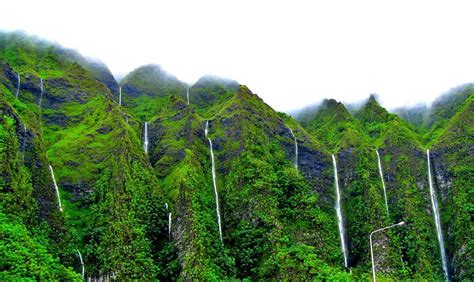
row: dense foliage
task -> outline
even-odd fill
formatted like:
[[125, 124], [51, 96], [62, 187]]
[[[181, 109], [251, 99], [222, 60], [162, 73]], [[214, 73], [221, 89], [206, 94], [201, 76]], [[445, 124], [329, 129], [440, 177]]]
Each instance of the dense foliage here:
[[[388, 279], [438, 280], [444, 278], [428, 186], [426, 148], [431, 149], [432, 170], [445, 238], [450, 276], [454, 280], [474, 280], [473, 173], [474, 151], [473, 88], [468, 85], [452, 91], [423, 114], [406, 111], [405, 120], [386, 111], [372, 95], [358, 111], [348, 111], [344, 104], [331, 99], [306, 110], [296, 120], [285, 114], [276, 112], [248, 89], [234, 81], [210, 76], [204, 77], [190, 87], [155, 65], [142, 66], [121, 80], [122, 104], [118, 104], [119, 87], [105, 65], [53, 44], [16, 33], [0, 33], [0, 280], [81, 280], [82, 266], [87, 277], [120, 279], [171, 280], [366, 280], [372, 275], [368, 236], [373, 230], [404, 220], [408, 225], [376, 234], [373, 239], [377, 277]], [[336, 213], [334, 173], [331, 153], [337, 162], [343, 218], [349, 258], [345, 269]], [[217, 188], [214, 192], [210, 155], [214, 156]], [[376, 150], [379, 154], [386, 190], [384, 194], [378, 166]], [[223, 234], [221, 242], [217, 220], [217, 199]]]

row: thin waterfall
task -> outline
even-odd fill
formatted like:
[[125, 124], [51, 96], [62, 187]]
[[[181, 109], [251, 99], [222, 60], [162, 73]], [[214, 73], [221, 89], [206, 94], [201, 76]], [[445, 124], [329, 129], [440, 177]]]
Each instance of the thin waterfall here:
[[82, 279], [84, 279], [85, 271], [83, 259], [81, 254], [79, 250], [77, 248], [78, 257], [79, 257], [82, 269]]
[[144, 145], [144, 149], [145, 153], [148, 153], [148, 122], [145, 122], [144, 125], [144, 143], [143, 141]]
[[168, 231], [169, 239], [171, 239], [171, 235], [172, 219], [172, 214], [170, 213], [168, 213]]
[[345, 240], [344, 234], [344, 230], [343, 219], [341, 209], [341, 204], [340, 206], [341, 199], [338, 180], [337, 166], [336, 159], [334, 155], [332, 155], [333, 164], [334, 170], [334, 175], [336, 191], [336, 202], [335, 206], [338, 220], [338, 225], [341, 243], [341, 246], [344, 257], [344, 265], [347, 269], [348, 265], [348, 253]]
[[[208, 137], [209, 144], [210, 148], [211, 160], [211, 166], [212, 172], [213, 186], [215, 195], [216, 209], [219, 232], [219, 234], [220, 240], [223, 241], [222, 234], [221, 220], [219, 208], [219, 200], [217, 188], [217, 184], [215, 168], [215, 163], [213, 151], [213, 147], [212, 140]], [[206, 138], [208, 134], [208, 128], [209, 122], [207, 121], [206, 120], [205, 134]]]
[[40, 110], [42, 107], [43, 91], [43, 81], [41, 77], [40, 80], [40, 94], [39, 103], [38, 103]]
[[61, 205], [61, 201], [59, 191], [55, 178], [53, 169], [51, 165], [49, 165], [49, 167], [51, 175], [53, 182], [57, 197], [58, 201], [59, 210], [62, 212], [63, 210]]
[[[172, 218], [171, 214], [172, 216], [171, 212], [168, 212], [168, 229], [168, 233], [170, 240], [171, 238], [171, 234], [172, 222]], [[169, 204], [165, 203], [165, 207], [167, 211], [168, 211], [168, 205]]]
[[429, 187], [430, 189], [430, 195], [432, 206], [438, 239], [439, 243], [443, 269], [445, 273], [446, 279], [449, 280], [449, 276], [445, 249], [440, 218], [440, 214], [437, 201], [435, 192], [432, 181], [430, 155], [429, 149], [426, 150], [427, 159]]
[[294, 165], [296, 170], [298, 170], [298, 147], [297, 140], [294, 134], [292, 129], [290, 127], [289, 129], [291, 134], [294, 140], [295, 148], [295, 158]]
[[17, 100], [18, 99], [20, 91], [20, 81], [21, 83], [20, 75], [21, 74], [17, 73], [17, 88], [15, 96]]
[[384, 180], [383, 173], [380, 156], [378, 150], [376, 150], [376, 152], [378, 160], [378, 164], [379, 174], [381, 179], [384, 195], [385, 204], [387, 216], [388, 218], [389, 214], [388, 201], [387, 197], [386, 188]]
[[189, 105], [190, 104], [189, 93], [189, 87], [187, 87], [187, 104]]
[[120, 86], [119, 88], [119, 106], [121, 106], [122, 102], [122, 90]]

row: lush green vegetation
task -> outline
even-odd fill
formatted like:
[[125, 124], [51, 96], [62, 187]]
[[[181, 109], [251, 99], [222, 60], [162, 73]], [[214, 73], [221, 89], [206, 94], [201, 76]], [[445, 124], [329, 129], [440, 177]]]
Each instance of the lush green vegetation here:
[[[177, 280], [368, 280], [371, 274], [368, 234], [375, 229], [404, 220], [409, 224], [374, 236], [375, 261], [378, 278], [393, 280], [440, 280], [443, 274], [430, 200], [425, 149], [430, 147], [437, 194], [440, 205], [451, 276], [453, 280], [474, 279], [473, 200], [473, 90], [468, 84], [445, 96], [424, 114], [411, 115], [416, 122], [410, 123], [386, 111], [373, 96], [357, 111], [351, 112], [340, 102], [329, 100], [307, 110], [296, 120], [285, 114], [276, 112], [248, 89], [233, 81], [206, 75], [190, 88], [190, 105], [186, 96], [187, 86], [158, 66], [142, 66], [122, 80], [122, 107], [117, 104], [117, 85], [104, 64], [84, 58], [74, 51], [17, 33], [0, 33], [0, 280], [81, 280], [81, 267], [77, 251], [81, 251], [87, 277], [112, 276], [118, 279]], [[349, 251], [349, 269], [345, 269], [334, 206], [335, 194], [331, 153], [336, 156], [342, 199], [342, 210]], [[224, 241], [219, 239], [211, 166], [210, 138], [212, 142], [217, 175], [217, 186]], [[388, 199], [387, 214], [375, 149], [380, 153]], [[58, 200], [49, 169], [50, 163], [54, 169], [63, 211], [58, 210]], [[145, 120], [148, 124], [148, 153], [143, 150]], [[21, 76], [20, 96], [15, 100], [18, 72]], [[298, 153], [296, 157], [292, 131], [297, 141]], [[203, 133], [207, 120], [209, 133]]]

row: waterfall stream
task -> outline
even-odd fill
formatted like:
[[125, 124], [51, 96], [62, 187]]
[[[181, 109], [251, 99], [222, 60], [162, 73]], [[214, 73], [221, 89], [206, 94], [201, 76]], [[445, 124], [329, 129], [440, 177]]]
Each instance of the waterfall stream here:
[[[217, 182], [215, 168], [215, 161], [214, 157], [212, 140], [208, 137], [209, 144], [211, 157], [211, 166], [212, 172], [213, 186], [215, 195], [216, 209], [219, 232], [219, 234], [220, 240], [223, 241], [222, 234], [222, 230], [220, 213], [219, 208], [219, 200], [217, 188]], [[208, 129], [209, 123], [210, 122], [206, 121], [205, 134], [206, 138], [208, 134]]]
[[348, 251], [346, 245], [344, 233], [343, 216], [342, 218], [341, 203], [340, 205], [341, 199], [338, 180], [337, 166], [336, 159], [334, 155], [332, 155], [333, 164], [334, 170], [334, 176], [336, 192], [336, 205], [335, 203], [336, 212], [338, 220], [338, 225], [341, 243], [341, 247], [344, 257], [344, 265], [347, 269], [348, 265]]
[[77, 251], [80, 261], [82, 269], [82, 277], [84, 280], [85, 271], [83, 259], [81, 254], [79, 250], [77, 248]]
[[[170, 239], [171, 239], [171, 235], [172, 221], [172, 215], [169, 211], [168, 213], [168, 234]], [[165, 203], [165, 207], [168, 212], [168, 205], [169, 204]]]
[[119, 106], [123, 105], [122, 104], [122, 89], [123, 88], [119, 87]]
[[294, 161], [295, 169], [298, 170], [298, 145], [297, 140], [294, 134], [292, 129], [290, 127], [289, 129], [291, 134], [294, 140], [295, 148], [295, 159]]
[[384, 180], [383, 173], [380, 156], [378, 150], [376, 150], [376, 152], [378, 160], [378, 164], [379, 174], [381, 179], [384, 195], [385, 204], [387, 216], [388, 218], [389, 214], [388, 201], [387, 197], [386, 188]]
[[190, 104], [189, 93], [189, 86], [187, 89], [187, 104], [189, 105]]
[[20, 91], [20, 81], [21, 83], [20, 75], [21, 74], [17, 73], [17, 88], [16, 92], [15, 97], [18, 99]]
[[431, 168], [430, 157], [430, 153], [429, 149], [426, 150], [427, 160], [427, 165], [430, 194], [434, 218], [440, 250], [440, 254], [442, 259], [442, 264], [445, 275], [447, 280], [449, 280], [449, 276], [445, 249], [440, 218], [440, 214], [437, 201], [435, 192], [432, 181]]
[[40, 79], [40, 96], [38, 104], [40, 109], [42, 108], [43, 91], [43, 81], [41, 77]]
[[145, 153], [148, 153], [148, 122], [145, 122], [144, 125], [144, 139], [143, 144]]
[[57, 197], [58, 201], [58, 206], [60, 211], [62, 212], [63, 210], [61, 205], [61, 201], [59, 191], [55, 178], [53, 169], [51, 165], [49, 165], [49, 167], [51, 175], [53, 182]]
[[170, 239], [171, 239], [171, 235], [172, 219], [172, 213], [168, 213], [168, 234]]

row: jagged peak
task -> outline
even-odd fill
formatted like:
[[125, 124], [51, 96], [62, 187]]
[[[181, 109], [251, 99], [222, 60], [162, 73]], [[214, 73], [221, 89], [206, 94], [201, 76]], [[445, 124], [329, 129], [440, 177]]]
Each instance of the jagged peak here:
[[238, 97], [242, 97], [246, 95], [254, 95], [250, 89], [245, 85], [239, 85], [239, 88], [238, 88], [236, 96]]
[[378, 95], [374, 93], [371, 93], [367, 101], [364, 105], [362, 109], [368, 107], [376, 107], [383, 108], [378, 101]]
[[327, 115], [327, 113], [331, 113], [339, 115], [342, 117], [347, 118], [351, 118], [351, 116], [348, 110], [344, 104], [334, 99], [324, 99], [321, 106], [316, 112], [316, 116], [319, 113], [325, 112]]
[[371, 94], [366, 102], [360, 110], [356, 113], [356, 117], [363, 122], [386, 122], [389, 120], [390, 116], [389, 112], [379, 104], [376, 94]]

